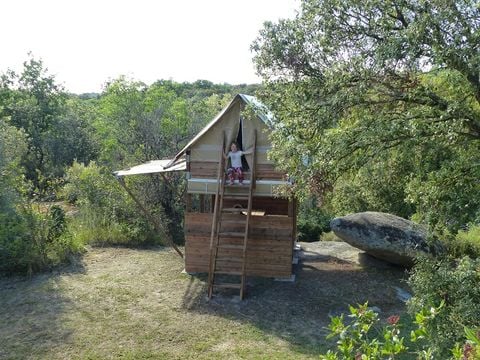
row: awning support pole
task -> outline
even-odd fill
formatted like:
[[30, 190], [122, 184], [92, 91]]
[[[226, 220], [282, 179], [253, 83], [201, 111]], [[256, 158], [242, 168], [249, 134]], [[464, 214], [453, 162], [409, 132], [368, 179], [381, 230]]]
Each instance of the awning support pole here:
[[159, 223], [149, 211], [145, 207], [133, 194], [129, 188], [127, 187], [123, 177], [117, 176], [117, 179], [120, 185], [124, 188], [131, 198], [132, 198], [139, 208], [149, 220], [152, 224], [157, 232], [161, 233], [171, 247], [177, 252], [179, 256], [183, 258], [184, 256], [180, 250], [174, 243], [171, 238], [164, 230]]

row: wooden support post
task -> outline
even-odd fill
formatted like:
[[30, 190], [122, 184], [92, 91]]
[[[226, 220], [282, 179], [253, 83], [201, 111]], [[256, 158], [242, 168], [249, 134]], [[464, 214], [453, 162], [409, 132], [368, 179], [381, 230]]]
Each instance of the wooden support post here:
[[185, 204], [186, 202], [185, 212], [188, 213], [192, 211], [192, 194], [188, 193], [186, 193], [186, 197]]
[[292, 226], [293, 232], [293, 243], [294, 245], [297, 240], [297, 217], [298, 205], [297, 198], [294, 197], [292, 200], [293, 204], [293, 215], [292, 213], [293, 218], [293, 222]]
[[214, 212], [214, 211], [215, 195], [211, 195], [210, 204], [210, 211], [208, 212], [212, 213]]
[[179, 249], [174, 243], [171, 238], [164, 230], [159, 223], [153, 216], [144, 206], [133, 194], [129, 188], [127, 187], [123, 178], [117, 176], [117, 179], [120, 185], [124, 188], [131, 198], [132, 198], [139, 208], [149, 220], [157, 231], [163, 235], [169, 245], [177, 252], [179, 256], [183, 258], [183, 253]]
[[294, 209], [294, 204], [292, 199], [288, 199], [288, 217], [292, 218], [293, 217]]
[[[292, 233], [291, 244], [293, 250], [297, 240], [297, 199], [295, 198], [291, 198], [289, 199], [288, 200], [288, 215], [291, 222], [292, 229]], [[293, 260], [293, 252], [292, 254], [292, 262]]]
[[200, 213], [205, 213], [205, 196], [204, 194], [200, 194], [199, 198], [200, 204]]

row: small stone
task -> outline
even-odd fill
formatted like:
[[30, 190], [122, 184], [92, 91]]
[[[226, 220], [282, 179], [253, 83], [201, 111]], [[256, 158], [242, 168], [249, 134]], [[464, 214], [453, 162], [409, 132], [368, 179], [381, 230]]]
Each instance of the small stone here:
[[394, 286], [393, 288], [396, 290], [397, 296], [398, 299], [405, 303], [412, 298], [412, 295], [410, 293], [403, 289], [399, 287]]
[[372, 307], [368, 307], [367, 309], [372, 311], [378, 314], [380, 314], [382, 311], [379, 307], [375, 306], [370, 306]]

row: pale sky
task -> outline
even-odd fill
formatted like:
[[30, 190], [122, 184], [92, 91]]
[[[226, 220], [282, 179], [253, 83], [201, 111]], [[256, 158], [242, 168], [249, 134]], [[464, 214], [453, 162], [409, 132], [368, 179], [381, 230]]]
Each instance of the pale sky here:
[[36, 59], [42, 59], [50, 74], [55, 75], [57, 83], [63, 84], [67, 90], [75, 93], [100, 92], [106, 81], [122, 75], [150, 84], [157, 79], [169, 79], [180, 82], [203, 79], [218, 83], [240, 84], [261, 82], [254, 70], [250, 46], [258, 34], [264, 21], [275, 21], [281, 18], [293, 18], [299, 7], [299, 0], [145, 0], [1, 0], [0, 5], [0, 31], [2, 35], [0, 45], [0, 74], [9, 69], [19, 71], [31, 51]]

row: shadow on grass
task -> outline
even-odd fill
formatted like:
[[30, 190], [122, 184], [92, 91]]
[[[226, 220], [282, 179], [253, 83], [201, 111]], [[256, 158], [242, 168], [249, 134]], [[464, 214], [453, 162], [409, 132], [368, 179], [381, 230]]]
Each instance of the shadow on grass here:
[[247, 298], [239, 302], [238, 292], [216, 294], [212, 301], [207, 301], [206, 274], [187, 276], [181, 273], [184, 264], [173, 251], [163, 248], [133, 250], [113, 248], [94, 248], [84, 256], [85, 266], [81, 262], [50, 273], [39, 274], [29, 279], [18, 277], [0, 278], [0, 358], [18, 359], [31, 358], [140, 358], [213, 358], [286, 358], [298, 355], [305, 357], [316, 357], [325, 351], [325, 337], [330, 315], [337, 315], [348, 311], [347, 305], [369, 301], [371, 306], [378, 306], [382, 311], [382, 318], [403, 310], [403, 305], [397, 298], [393, 286], [402, 286], [403, 271], [396, 269], [363, 269], [358, 265], [327, 255], [305, 254], [305, 258], [295, 269], [296, 281], [291, 283], [262, 278], [248, 278]]
[[72, 264], [58, 269], [54, 272], [48, 272], [37, 274], [31, 277], [17, 276], [0, 277], [0, 358], [16, 359], [35, 358], [40, 358], [57, 345], [67, 342], [73, 331], [63, 324], [61, 318], [66, 308], [70, 307], [70, 300], [64, 297], [59, 287], [60, 277], [64, 275], [84, 274], [85, 270], [81, 258], [76, 258]]
[[[184, 296], [183, 306], [190, 311], [210, 314], [235, 320], [251, 325], [262, 332], [286, 341], [293, 351], [310, 356], [317, 356], [326, 351], [327, 342], [325, 338], [328, 333], [327, 327], [332, 316], [348, 313], [348, 305], [362, 304], [368, 301], [370, 306], [374, 306], [380, 309], [382, 318], [405, 311], [404, 305], [396, 296], [395, 286], [404, 286], [402, 280], [406, 278], [405, 270], [395, 267], [375, 268], [363, 268], [358, 265], [327, 255], [306, 254], [300, 264], [295, 266], [296, 282], [279, 282], [272, 279], [256, 278], [248, 278], [248, 292], [245, 301], [239, 301], [238, 292], [222, 293], [216, 295], [208, 302], [206, 298], [206, 274], [194, 276], [201, 281], [191, 281]], [[204, 291], [199, 290], [200, 283], [205, 287]], [[195, 283], [198, 288], [192, 289]]]

